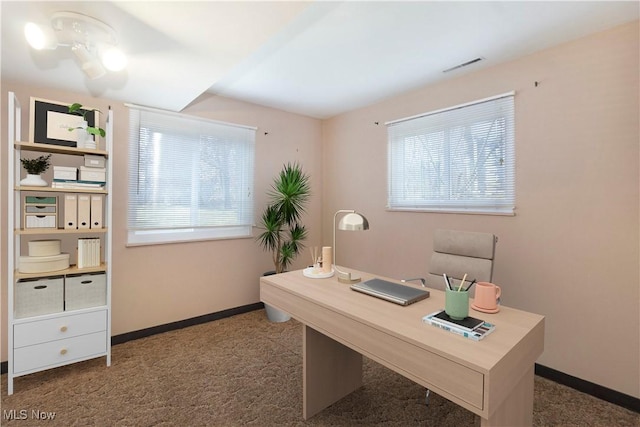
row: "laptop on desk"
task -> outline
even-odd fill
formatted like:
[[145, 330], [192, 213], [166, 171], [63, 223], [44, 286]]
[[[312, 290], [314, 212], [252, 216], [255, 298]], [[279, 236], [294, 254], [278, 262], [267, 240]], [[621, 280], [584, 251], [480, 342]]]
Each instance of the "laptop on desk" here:
[[424, 289], [420, 289], [391, 282], [376, 278], [351, 285], [352, 290], [363, 293], [395, 303], [406, 306], [429, 297], [430, 295], [429, 291]]

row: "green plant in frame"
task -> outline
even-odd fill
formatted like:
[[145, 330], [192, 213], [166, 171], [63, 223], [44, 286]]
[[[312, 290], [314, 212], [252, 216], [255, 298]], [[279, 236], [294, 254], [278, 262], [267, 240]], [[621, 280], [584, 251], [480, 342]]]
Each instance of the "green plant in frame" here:
[[[82, 104], [78, 103], [74, 103], [68, 107], [69, 113], [78, 115], [83, 117], [83, 121], [87, 122], [87, 118], [86, 115], [91, 112], [100, 112], [100, 110], [94, 109], [82, 109]], [[80, 127], [71, 127], [67, 130], [72, 131], [78, 129], [84, 129], [88, 133], [94, 135], [98, 135], [105, 138], [106, 133], [104, 129], [96, 126], [87, 126], [86, 128]]]
[[256, 238], [263, 249], [272, 253], [276, 273], [280, 273], [286, 270], [291, 263], [304, 247], [302, 241], [307, 237], [307, 230], [300, 222], [303, 213], [310, 196], [309, 176], [304, 173], [300, 165], [287, 163], [274, 181], [269, 192], [270, 202], [264, 210], [260, 219], [260, 226], [264, 231]]

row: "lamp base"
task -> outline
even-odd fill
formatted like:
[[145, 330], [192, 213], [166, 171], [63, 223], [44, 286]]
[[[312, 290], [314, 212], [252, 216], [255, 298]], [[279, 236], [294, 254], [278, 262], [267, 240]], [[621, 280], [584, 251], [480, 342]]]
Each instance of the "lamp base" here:
[[338, 272], [337, 276], [339, 282], [347, 284], [352, 284], [357, 283], [361, 281], [361, 277], [353, 274], [349, 272]]

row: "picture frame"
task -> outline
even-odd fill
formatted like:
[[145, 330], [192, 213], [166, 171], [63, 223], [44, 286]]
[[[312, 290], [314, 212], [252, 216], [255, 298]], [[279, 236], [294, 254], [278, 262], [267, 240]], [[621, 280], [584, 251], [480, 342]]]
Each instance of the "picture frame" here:
[[[78, 127], [83, 120], [82, 116], [68, 112], [68, 108], [71, 103], [65, 103], [33, 97], [30, 98], [29, 143], [57, 145], [71, 147], [77, 147], [77, 130], [70, 131], [67, 129]], [[84, 112], [89, 112], [86, 114], [87, 126], [95, 126], [99, 121], [99, 112], [91, 107], [87, 107], [79, 111]]]

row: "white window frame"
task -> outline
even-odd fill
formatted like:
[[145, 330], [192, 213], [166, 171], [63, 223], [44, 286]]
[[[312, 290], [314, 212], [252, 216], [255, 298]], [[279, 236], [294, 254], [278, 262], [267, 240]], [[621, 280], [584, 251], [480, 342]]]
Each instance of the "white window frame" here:
[[515, 144], [514, 105], [515, 91], [386, 123], [388, 132], [388, 210], [503, 215], [515, 215]]
[[[129, 104], [125, 105], [130, 108], [129, 121], [129, 164], [127, 232], [127, 245], [132, 246], [223, 239], [252, 238], [253, 216], [253, 194], [255, 143], [255, 127], [232, 124], [193, 116]], [[199, 213], [193, 214], [192, 209], [198, 209], [199, 187], [199, 175], [196, 168], [183, 171], [191, 176], [192, 187], [196, 189], [191, 195], [189, 220], [190, 224], [171, 228], [165, 224], [154, 225], [142, 222], [138, 219], [140, 214], [136, 208], [140, 203], [138, 196], [140, 181], [139, 176], [139, 153], [141, 118], [143, 114], [150, 114], [158, 120], [164, 118], [167, 123], [180, 123], [197, 130], [184, 137], [184, 143], [192, 142], [199, 145], [203, 144], [203, 138], [221, 137], [212, 133], [219, 129], [226, 134], [232, 135], [223, 138], [232, 139], [234, 144], [241, 144], [247, 155], [243, 159], [236, 178], [241, 183], [236, 190], [238, 194], [242, 193], [238, 208], [241, 212], [233, 223], [209, 224], [200, 223]], [[164, 123], [160, 120], [157, 130], [159, 134], [170, 134], [174, 141], [182, 137], [174, 137], [184, 131]], [[147, 121], [152, 124], [143, 124], [143, 126], [154, 126], [152, 121]]]

